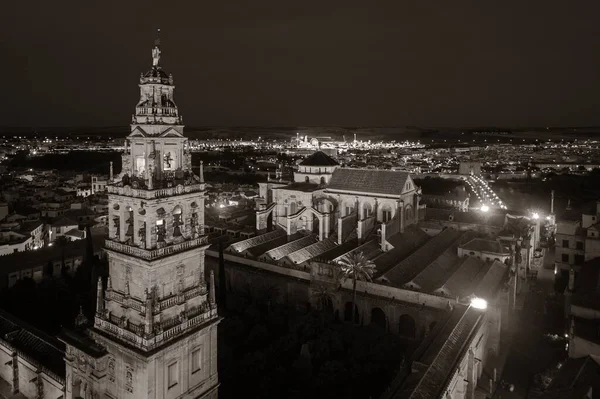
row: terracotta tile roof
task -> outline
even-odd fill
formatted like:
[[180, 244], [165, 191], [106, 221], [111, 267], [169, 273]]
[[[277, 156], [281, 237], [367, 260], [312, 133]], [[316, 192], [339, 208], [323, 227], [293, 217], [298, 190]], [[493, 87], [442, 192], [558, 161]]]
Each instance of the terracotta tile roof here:
[[378, 239], [373, 239], [357, 247], [352, 250], [344, 253], [337, 257], [331, 260], [335, 263], [345, 256], [349, 255], [353, 253], [360, 253], [362, 252], [364, 256], [368, 259], [372, 259], [376, 256], [381, 253], [380, 245]]
[[350, 239], [318, 256], [317, 260], [325, 262], [329, 262], [341, 257], [347, 254], [358, 247], [358, 239], [355, 237], [351, 237]]
[[20, 355], [32, 363], [41, 365], [62, 380], [65, 376], [65, 365], [64, 361], [65, 349], [65, 345], [59, 341], [30, 326], [4, 311], [0, 310], [0, 338], [7, 342], [15, 348]]
[[509, 267], [503, 263], [499, 261], [494, 261], [489, 269], [483, 278], [478, 284], [474, 291], [474, 294], [481, 298], [490, 299], [497, 291], [503, 282], [506, 276], [508, 275]]
[[474, 238], [465, 244], [460, 246], [463, 249], [471, 251], [475, 251], [506, 255], [510, 254], [509, 249], [504, 247], [501, 243], [495, 240], [489, 240], [481, 238]]
[[264, 256], [271, 260], [278, 260], [286, 256], [291, 253], [299, 250], [305, 247], [317, 242], [317, 237], [313, 234], [309, 234], [298, 239], [287, 243], [278, 247], [272, 249], [264, 253]]
[[228, 252], [232, 252], [241, 253], [250, 248], [260, 245], [264, 243], [286, 235], [285, 231], [279, 229], [269, 232], [253, 237], [237, 242], [229, 246], [227, 249]]
[[399, 195], [404, 191], [406, 181], [409, 179], [409, 173], [389, 170], [355, 169], [346, 168], [338, 168], [333, 173], [326, 191], [344, 191], [376, 194]]
[[431, 293], [441, 286], [446, 279], [461, 265], [461, 261], [456, 252], [454, 247], [451, 247], [445, 251], [436, 259], [424, 269], [414, 278], [405, 285], [409, 286], [416, 285], [419, 291]]
[[61, 217], [53, 222], [51, 225], [53, 227], [74, 226], [78, 226], [78, 222], [66, 217]]
[[388, 241], [394, 248], [391, 250], [383, 253], [379, 256], [373, 259], [374, 262], [377, 268], [376, 276], [381, 274], [389, 270], [389, 268], [397, 264], [427, 242], [431, 237], [415, 225], [412, 225], [405, 229], [404, 233], [398, 233], [388, 239]]
[[437, 291], [440, 293], [447, 293], [448, 296], [454, 298], [458, 297], [463, 298], [472, 294], [474, 289], [473, 285], [478, 283], [479, 279], [484, 277], [480, 273], [486, 262], [475, 257], [468, 256], [462, 259], [460, 265]]
[[333, 238], [329, 238], [322, 241], [316, 242], [316, 243], [303, 248], [290, 254], [285, 258], [289, 259], [293, 263], [298, 265], [303, 263], [306, 261], [316, 257], [329, 250], [337, 246]]
[[296, 191], [307, 192], [312, 192], [321, 189], [321, 186], [315, 183], [297, 182], [280, 187], [273, 187], [273, 189], [280, 190]]
[[296, 240], [304, 236], [300, 232], [289, 236], [284, 235], [256, 246], [250, 248], [245, 251], [253, 257], [257, 257], [274, 248], [278, 247], [292, 241]]
[[461, 236], [456, 240], [432, 262], [428, 265], [405, 286], [416, 285], [420, 291], [431, 293], [441, 286], [463, 262], [458, 258], [457, 250], [460, 243], [470, 240], [476, 233], [468, 231], [461, 234]]
[[[482, 317], [482, 312], [469, 306], [456, 324], [448, 324], [439, 334], [435, 339], [432, 345], [432, 350], [425, 354], [426, 359], [425, 364], [429, 364], [429, 366], [412, 392], [401, 392], [399, 397], [408, 397], [412, 399], [430, 399], [439, 398], [446, 385], [454, 373], [456, 365], [464, 355], [468, 344]], [[440, 346], [439, 347], [439, 343], [444, 343]]]
[[302, 161], [299, 165], [306, 166], [335, 166], [340, 164], [328, 155], [321, 151], [317, 151]]
[[456, 240], [460, 238], [462, 234], [456, 230], [451, 228], [446, 228], [402, 261], [383, 274], [383, 278], [387, 279], [392, 285], [400, 287], [404, 285], [414, 278], [431, 263], [444, 251], [453, 244]]

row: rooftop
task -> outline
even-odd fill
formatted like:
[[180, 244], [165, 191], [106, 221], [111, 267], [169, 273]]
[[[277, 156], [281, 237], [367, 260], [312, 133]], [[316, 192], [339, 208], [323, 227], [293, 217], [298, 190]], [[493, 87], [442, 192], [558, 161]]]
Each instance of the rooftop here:
[[[45, 247], [38, 250], [33, 250], [15, 253], [10, 255], [0, 256], [0, 266], [1, 274], [8, 274], [15, 271], [24, 270], [45, 265], [50, 261], [56, 261], [62, 259], [62, 248], [57, 243], [50, 247]], [[85, 255], [86, 245], [86, 240], [76, 240], [65, 245], [64, 250], [66, 259]], [[100, 251], [104, 244], [105, 234], [92, 235], [93, 244], [95, 252]]]
[[466, 212], [462, 212], [451, 210], [432, 208], [427, 207], [425, 215], [425, 220], [434, 220], [446, 222], [451, 221], [458, 223], [484, 225], [490, 225], [496, 227], [503, 227], [505, 223], [505, 214], [501, 213]]
[[510, 251], [506, 248], [499, 242], [494, 240], [490, 240], [481, 238], [475, 238], [465, 244], [460, 246], [460, 248], [470, 251], [474, 251], [505, 255], [509, 255]]
[[389, 281], [392, 285], [401, 286], [409, 282], [414, 278], [430, 264], [439, 257], [441, 253], [451, 246], [457, 240], [461, 237], [461, 233], [454, 229], [450, 228], [446, 228], [431, 239], [406, 258], [387, 271], [382, 277]]
[[299, 164], [302, 166], [336, 166], [340, 164], [328, 155], [321, 151], [317, 151], [305, 159]]
[[543, 399], [578, 398], [579, 399], [588, 398], [588, 393], [590, 389], [594, 392], [600, 391], [600, 366], [597, 360], [589, 356], [575, 359], [571, 358], [566, 360], [544, 393], [541, 397]]
[[273, 187], [273, 189], [284, 190], [298, 191], [307, 192], [312, 192], [322, 188], [321, 187], [321, 186], [315, 183], [297, 182], [296, 182], [280, 187]]
[[9, 343], [23, 356], [33, 363], [38, 363], [45, 368], [58, 377], [64, 379], [65, 375], [65, 366], [64, 361], [65, 349], [65, 345], [61, 342], [49, 336], [0, 309], [0, 334], [1, 338]]
[[344, 191], [364, 193], [391, 195], [397, 196], [401, 194], [405, 191], [405, 184], [410, 177], [408, 173], [388, 170], [354, 169], [348, 168], [338, 168], [333, 173], [327, 189], [329, 191]]

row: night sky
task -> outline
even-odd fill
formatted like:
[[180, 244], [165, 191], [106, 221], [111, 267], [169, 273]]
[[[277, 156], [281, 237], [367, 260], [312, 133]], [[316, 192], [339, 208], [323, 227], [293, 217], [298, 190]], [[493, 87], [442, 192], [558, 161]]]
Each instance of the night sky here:
[[162, 66], [174, 75], [176, 86], [175, 99], [187, 125], [257, 126], [261, 125], [490, 126], [600, 125], [600, 1], [529, 0], [507, 1], [363, 1], [201, 0], [189, 1], [37, 1], [4, 1], [0, 26], [0, 125], [41, 126], [128, 125], [137, 100], [139, 74], [149, 69], [156, 28], [162, 28]]

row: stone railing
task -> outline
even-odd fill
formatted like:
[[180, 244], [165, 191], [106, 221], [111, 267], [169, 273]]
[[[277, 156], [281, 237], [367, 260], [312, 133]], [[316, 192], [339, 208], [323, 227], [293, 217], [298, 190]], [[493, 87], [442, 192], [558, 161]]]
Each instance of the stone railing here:
[[117, 185], [106, 185], [107, 193], [150, 200], [151, 199], [161, 198], [184, 194], [200, 192], [204, 191], [204, 183], [197, 183], [196, 184], [182, 185], [178, 185], [174, 187], [155, 189], [146, 189], [138, 188], [136, 189], [129, 186], [122, 187]]
[[144, 311], [144, 306], [141, 301], [131, 297], [127, 297], [121, 293], [111, 290], [107, 290], [105, 293], [105, 299], [116, 302], [122, 305], [140, 312]]
[[95, 324], [96, 328], [105, 331], [130, 342], [136, 347], [150, 350], [173, 339], [186, 332], [192, 327], [207, 321], [218, 318], [217, 308], [205, 310], [200, 306], [195, 315], [190, 314], [191, 317], [184, 321], [180, 321], [179, 317], [175, 317], [157, 325], [151, 338], [144, 337], [143, 327], [130, 323], [126, 328], [122, 327], [111, 318], [95, 318]]
[[151, 249], [145, 249], [129, 245], [108, 239], [105, 240], [105, 248], [111, 250], [125, 254], [130, 255], [147, 260], [152, 260], [187, 250], [193, 248], [208, 244], [208, 236], [202, 236], [197, 238], [166, 246], [161, 248]]

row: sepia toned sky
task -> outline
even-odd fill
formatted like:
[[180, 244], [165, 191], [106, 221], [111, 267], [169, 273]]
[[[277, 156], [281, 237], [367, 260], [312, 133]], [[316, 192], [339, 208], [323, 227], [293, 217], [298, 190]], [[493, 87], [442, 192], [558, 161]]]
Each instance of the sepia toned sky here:
[[175, 77], [175, 99], [187, 125], [255, 126], [259, 125], [502, 126], [600, 125], [600, 1], [531, 0], [471, 1], [346, 0], [294, 1], [269, 0], [187, 1], [83, 1], [65, 0], [51, 2], [36, 0], [4, 3], [0, 25], [0, 125], [41, 126], [111, 126], [128, 124], [138, 97], [138, 79], [151, 65], [151, 51], [157, 27], [162, 29], [162, 66]]

